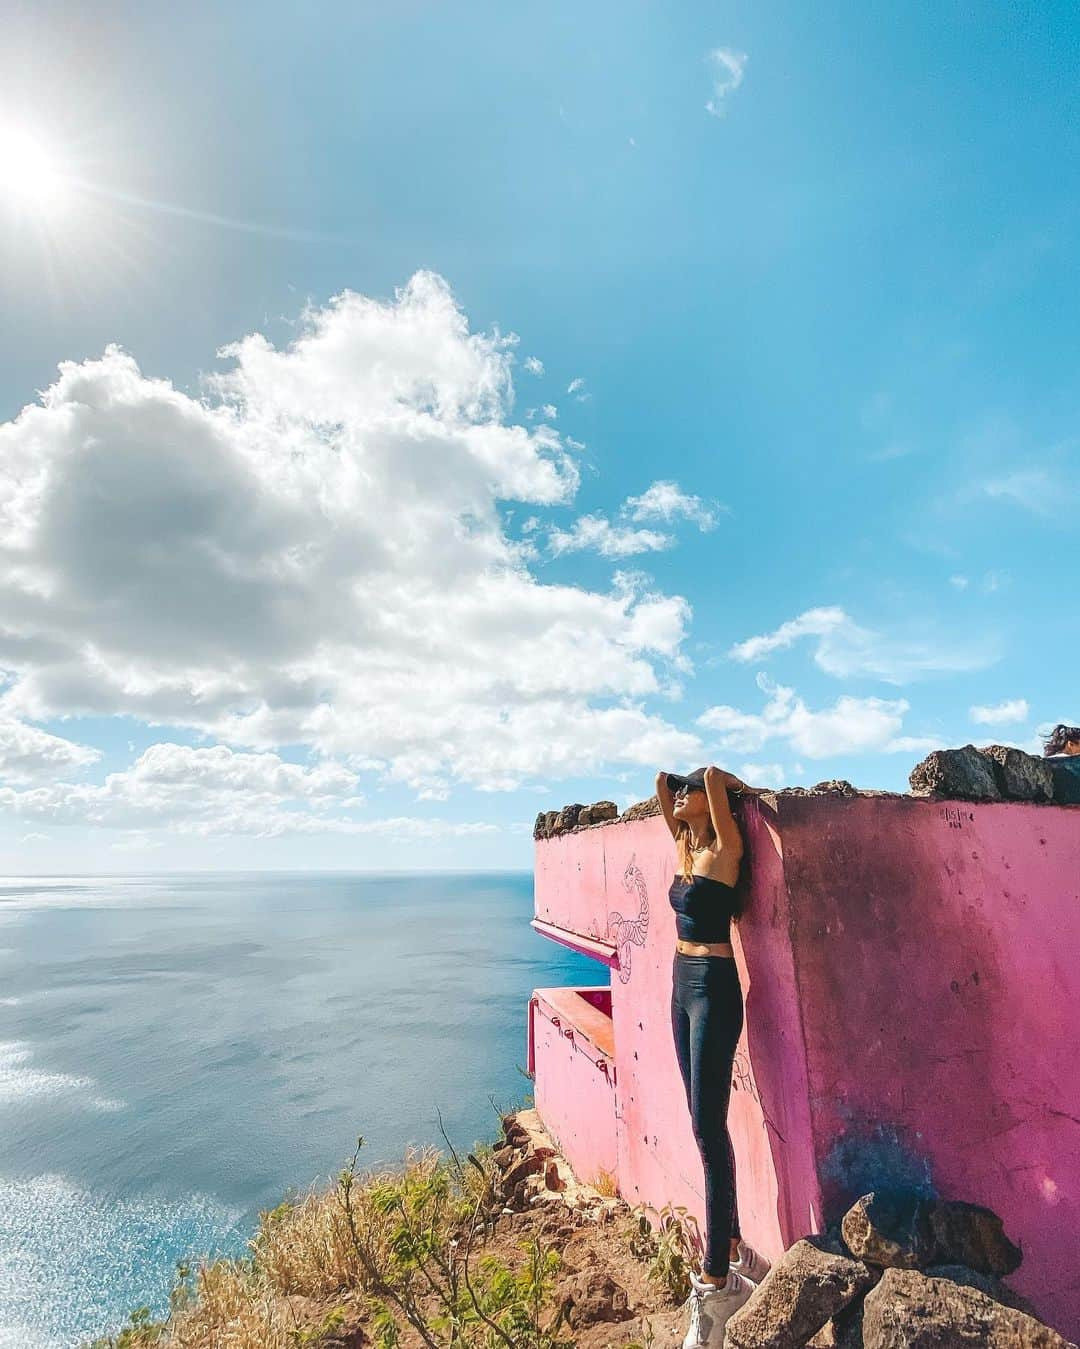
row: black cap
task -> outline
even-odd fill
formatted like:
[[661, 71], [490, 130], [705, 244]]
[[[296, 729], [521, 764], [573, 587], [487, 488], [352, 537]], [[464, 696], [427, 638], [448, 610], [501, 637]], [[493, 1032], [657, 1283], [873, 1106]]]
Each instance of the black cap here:
[[667, 773], [666, 780], [669, 788], [673, 793], [685, 785], [692, 790], [705, 790], [705, 779], [706, 768], [702, 767], [694, 770], [690, 774], [684, 775], [673, 773]]

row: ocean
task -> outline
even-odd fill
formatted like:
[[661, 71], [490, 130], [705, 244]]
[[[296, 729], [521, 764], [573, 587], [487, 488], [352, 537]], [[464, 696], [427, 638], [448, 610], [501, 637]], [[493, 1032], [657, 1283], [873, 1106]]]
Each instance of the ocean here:
[[334, 1179], [364, 1135], [360, 1166], [401, 1159], [408, 1144], [444, 1146], [438, 1118], [457, 1149], [499, 1134], [498, 1112], [520, 1106], [533, 1086], [525, 1076], [527, 999], [534, 986], [608, 983], [608, 969], [533, 933], [531, 874], [192, 873], [175, 875], [0, 878], [0, 1349], [68, 1349], [119, 1327], [136, 1305], [164, 1315], [177, 1260], [196, 1254], [243, 1254], [260, 1210]]

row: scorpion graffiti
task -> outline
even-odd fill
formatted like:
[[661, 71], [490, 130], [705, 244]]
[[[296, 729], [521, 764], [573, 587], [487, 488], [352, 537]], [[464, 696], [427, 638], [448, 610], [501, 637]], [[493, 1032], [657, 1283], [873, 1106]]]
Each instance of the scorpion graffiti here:
[[616, 945], [618, 952], [618, 972], [621, 983], [628, 982], [631, 972], [631, 949], [633, 945], [644, 946], [649, 926], [649, 903], [645, 879], [632, 854], [623, 874], [623, 887], [629, 893], [638, 893], [639, 909], [636, 917], [631, 919], [614, 910], [609, 913], [607, 923], [607, 938]]

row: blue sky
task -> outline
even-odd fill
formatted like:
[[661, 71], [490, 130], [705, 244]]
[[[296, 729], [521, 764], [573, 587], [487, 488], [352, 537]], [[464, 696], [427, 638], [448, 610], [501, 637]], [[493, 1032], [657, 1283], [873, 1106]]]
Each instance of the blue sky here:
[[[535, 811], [568, 801], [648, 796], [656, 767], [720, 762], [759, 782], [805, 784], [831, 777], [897, 790], [929, 747], [999, 739], [1033, 748], [1040, 728], [1080, 717], [1072, 595], [1077, 579], [1078, 77], [1080, 25], [1073, 5], [523, 5], [236, 5], [99, 6], [91, 20], [50, 4], [17, 10], [0, 57], [0, 310], [0, 490], [6, 599], [0, 609], [0, 841], [11, 871], [196, 867], [528, 867]], [[26, 144], [52, 167], [55, 195], [25, 192]]]

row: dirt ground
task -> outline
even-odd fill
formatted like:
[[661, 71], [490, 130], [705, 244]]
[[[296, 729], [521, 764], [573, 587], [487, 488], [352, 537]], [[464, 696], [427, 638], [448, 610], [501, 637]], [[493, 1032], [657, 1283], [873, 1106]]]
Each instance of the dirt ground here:
[[[657, 1349], [680, 1349], [689, 1318], [685, 1307], [674, 1302], [660, 1283], [649, 1278], [650, 1258], [645, 1254], [636, 1254], [631, 1244], [640, 1224], [636, 1213], [623, 1201], [578, 1184], [563, 1157], [552, 1146], [533, 1110], [507, 1117], [509, 1131], [502, 1163], [509, 1177], [538, 1152], [543, 1164], [532, 1174], [515, 1185], [507, 1207], [497, 1217], [489, 1240], [474, 1244], [469, 1268], [474, 1270], [481, 1254], [495, 1255], [513, 1269], [521, 1266], [532, 1238], [560, 1252], [562, 1262], [554, 1278], [554, 1295], [548, 1305], [551, 1309], [577, 1294], [576, 1325], [563, 1324], [559, 1333], [582, 1349], [603, 1349], [637, 1343]], [[359, 1349], [372, 1343], [367, 1318], [355, 1305], [343, 1330], [310, 1343], [318, 1349]], [[582, 1287], [600, 1294], [588, 1301], [617, 1305], [620, 1319], [592, 1320], [593, 1313], [582, 1308]], [[402, 1319], [400, 1349], [423, 1349], [424, 1339]], [[296, 1309], [299, 1324], [309, 1327], [320, 1323], [319, 1309], [310, 1303]], [[626, 1297], [603, 1297], [606, 1274]]]

